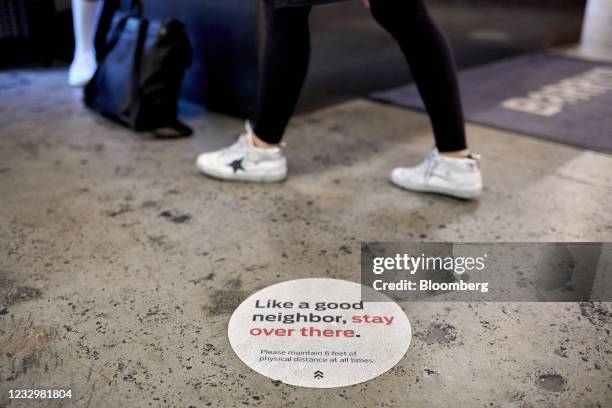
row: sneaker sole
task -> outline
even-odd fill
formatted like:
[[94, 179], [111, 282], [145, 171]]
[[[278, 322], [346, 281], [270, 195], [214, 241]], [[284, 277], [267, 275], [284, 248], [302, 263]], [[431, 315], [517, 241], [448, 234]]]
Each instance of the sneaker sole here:
[[198, 169], [205, 175], [211, 177], [215, 179], [227, 181], [245, 182], [264, 183], [275, 183], [285, 181], [287, 178], [287, 174], [273, 175], [263, 175], [255, 176], [243, 174], [232, 174], [231, 176], [216, 171], [212, 169], [206, 168], [200, 165], [200, 163], [196, 163]]
[[471, 190], [453, 190], [441, 188], [419, 187], [406, 186], [399, 183], [392, 179], [390, 179], [392, 184], [405, 190], [416, 192], [425, 193], [429, 193], [440, 194], [457, 198], [467, 200], [473, 200], [479, 198], [482, 192], [482, 188]]

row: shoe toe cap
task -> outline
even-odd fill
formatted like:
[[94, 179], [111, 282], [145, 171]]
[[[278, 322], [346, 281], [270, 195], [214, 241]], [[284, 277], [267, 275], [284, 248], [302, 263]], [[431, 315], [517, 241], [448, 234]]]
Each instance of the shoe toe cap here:
[[391, 181], [397, 184], [402, 184], [403, 181], [409, 176], [410, 170], [409, 168], [397, 167], [399, 168], [394, 168], [391, 172], [390, 177]]
[[196, 161], [196, 165], [199, 169], [204, 171], [212, 167], [217, 167], [215, 166], [216, 162], [216, 158], [214, 154], [212, 153], [202, 153], [197, 157]]

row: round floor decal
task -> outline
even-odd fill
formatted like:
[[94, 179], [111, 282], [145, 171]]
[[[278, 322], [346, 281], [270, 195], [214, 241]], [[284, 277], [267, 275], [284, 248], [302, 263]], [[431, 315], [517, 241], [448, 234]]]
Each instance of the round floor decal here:
[[[396, 303], [369, 288], [353, 282], [331, 279], [300, 279], [277, 284], [259, 291], [248, 298], [233, 312], [228, 329], [229, 341], [234, 351], [245, 364], [260, 374], [287, 384], [306, 387], [327, 388], [346, 386], [361, 383], [383, 374], [399, 362], [408, 349], [411, 338], [411, 328], [408, 318]], [[362, 290], [375, 292], [368, 299], [377, 298], [378, 302], [362, 302]]]

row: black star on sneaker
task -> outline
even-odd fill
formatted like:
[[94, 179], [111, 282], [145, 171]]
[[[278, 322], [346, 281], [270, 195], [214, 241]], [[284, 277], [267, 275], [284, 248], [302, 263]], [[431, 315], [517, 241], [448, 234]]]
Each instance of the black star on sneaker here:
[[228, 165], [233, 168], [235, 174], [236, 173], [240, 170], [245, 171], [245, 170], [242, 165], [244, 158], [238, 160], [236, 160], [229, 164]]

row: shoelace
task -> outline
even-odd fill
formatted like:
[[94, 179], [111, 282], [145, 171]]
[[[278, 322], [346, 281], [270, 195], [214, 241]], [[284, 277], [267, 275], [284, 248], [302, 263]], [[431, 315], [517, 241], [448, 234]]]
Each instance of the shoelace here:
[[241, 134], [237, 140], [232, 144], [226, 148], [222, 150], [222, 155], [227, 155], [243, 149], [248, 143], [247, 139], [247, 135], [252, 132], [252, 127], [248, 119], [245, 123], [245, 133]]
[[418, 166], [421, 170], [425, 166], [424, 173], [424, 178], [426, 182], [430, 179], [438, 164], [438, 160], [435, 160], [436, 156], [436, 149], [432, 149], [428, 155], [424, 162], [423, 162]]
[[[236, 142], [229, 146], [224, 149], [222, 149], [220, 153], [222, 157], [233, 155], [238, 152], [242, 153], [246, 156], [248, 155], [249, 151], [248, 147], [254, 146], [248, 139], [248, 135], [252, 132], [252, 127], [248, 119], [245, 123], [245, 133], [241, 134]], [[285, 147], [284, 143], [281, 143], [280, 146]]]
[[221, 150], [220, 153], [222, 157], [229, 156], [241, 151], [244, 150], [247, 143], [245, 134], [243, 134], [234, 143], [224, 149]]

